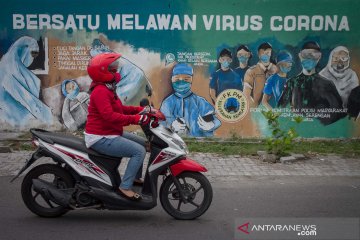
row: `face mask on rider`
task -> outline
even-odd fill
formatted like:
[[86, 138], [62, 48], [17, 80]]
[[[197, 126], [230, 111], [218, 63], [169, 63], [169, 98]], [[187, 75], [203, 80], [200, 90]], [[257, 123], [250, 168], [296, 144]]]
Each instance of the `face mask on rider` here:
[[121, 78], [121, 77], [120, 73], [116, 72], [114, 75], [114, 79], [116, 84], [120, 82]]

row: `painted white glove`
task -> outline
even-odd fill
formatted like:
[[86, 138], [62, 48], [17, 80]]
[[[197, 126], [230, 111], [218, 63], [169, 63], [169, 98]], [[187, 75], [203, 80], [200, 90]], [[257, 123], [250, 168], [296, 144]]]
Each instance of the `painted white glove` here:
[[176, 119], [172, 122], [171, 126], [172, 130], [179, 134], [187, 134], [187, 127], [185, 123], [185, 120], [182, 118], [178, 118], [180, 119]]
[[200, 116], [198, 118], [197, 124], [198, 122], [199, 127], [204, 131], [209, 131], [213, 129], [215, 125], [213, 121], [207, 122]]

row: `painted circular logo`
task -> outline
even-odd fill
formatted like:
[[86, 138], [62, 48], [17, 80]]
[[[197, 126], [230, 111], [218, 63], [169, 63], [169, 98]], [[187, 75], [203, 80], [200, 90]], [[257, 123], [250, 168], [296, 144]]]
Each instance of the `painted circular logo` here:
[[172, 53], [168, 53], [167, 55], [166, 53], [165, 59], [166, 65], [171, 63], [175, 61], [175, 55]]
[[249, 105], [246, 97], [242, 91], [235, 89], [229, 89], [220, 93], [217, 98], [216, 101], [215, 105], [216, 111], [219, 117], [223, 120], [227, 122], [236, 122], [241, 120], [245, 117], [249, 110]]

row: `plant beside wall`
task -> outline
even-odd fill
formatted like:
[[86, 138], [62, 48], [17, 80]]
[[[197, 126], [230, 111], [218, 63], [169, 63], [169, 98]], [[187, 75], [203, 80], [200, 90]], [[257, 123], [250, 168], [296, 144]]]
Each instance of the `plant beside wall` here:
[[[271, 130], [271, 137], [266, 138], [266, 149], [268, 154], [274, 154], [267, 157], [273, 158], [270, 161], [274, 162], [281, 157], [289, 155], [289, 151], [292, 149], [294, 140], [298, 135], [295, 129], [295, 127], [281, 126], [279, 120], [281, 113], [269, 110], [267, 111], [262, 111], [262, 113], [267, 120], [269, 126]], [[296, 124], [300, 124], [303, 120], [301, 116], [292, 118]]]

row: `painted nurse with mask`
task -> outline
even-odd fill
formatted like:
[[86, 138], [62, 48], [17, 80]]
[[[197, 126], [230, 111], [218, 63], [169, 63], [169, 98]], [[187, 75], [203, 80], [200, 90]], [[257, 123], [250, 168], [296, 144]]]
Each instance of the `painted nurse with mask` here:
[[277, 56], [277, 62], [278, 72], [267, 79], [263, 92], [264, 94], [262, 101], [262, 104], [269, 110], [277, 106], [279, 100], [283, 92], [287, 79], [288, 73], [292, 70], [293, 59], [291, 54], [284, 50], [279, 52]]

